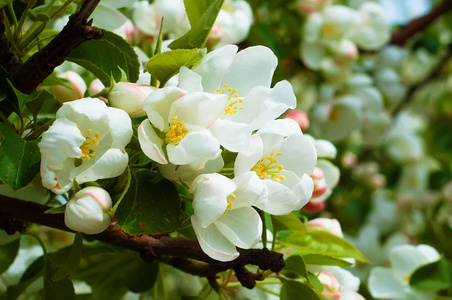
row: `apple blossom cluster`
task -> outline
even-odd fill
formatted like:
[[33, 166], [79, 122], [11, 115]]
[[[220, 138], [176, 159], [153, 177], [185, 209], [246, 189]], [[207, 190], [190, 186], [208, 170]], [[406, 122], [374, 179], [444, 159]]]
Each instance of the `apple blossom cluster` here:
[[307, 20], [303, 28], [302, 37], [302, 41], [300, 49], [300, 56], [305, 64], [312, 69], [321, 71], [323, 75], [331, 80], [340, 80], [344, 77], [350, 76], [350, 65], [358, 59], [358, 48], [366, 50], [377, 50], [383, 46], [388, 42], [390, 35], [390, 27], [379, 4], [371, 1], [365, 1], [356, 9], [347, 6], [331, 4], [329, 1], [299, 1], [299, 7], [302, 12], [308, 13]]

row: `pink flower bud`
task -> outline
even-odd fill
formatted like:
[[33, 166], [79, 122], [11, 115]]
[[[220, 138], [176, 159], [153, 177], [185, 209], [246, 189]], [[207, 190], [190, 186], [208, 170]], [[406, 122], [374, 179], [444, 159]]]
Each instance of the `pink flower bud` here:
[[338, 281], [334, 276], [329, 273], [321, 272], [318, 276], [318, 278], [323, 285], [324, 289], [322, 293], [324, 295], [329, 299], [339, 299], [341, 295], [341, 286]]
[[155, 89], [155, 87], [149, 85], [139, 84], [124, 82], [119, 82], [113, 87], [108, 96], [108, 99], [111, 106], [122, 109], [128, 113], [132, 118], [145, 116], [146, 112], [142, 108], [143, 103], [147, 96], [152, 93]]
[[335, 219], [321, 218], [317, 218], [308, 222], [306, 225], [309, 228], [313, 228], [318, 229], [325, 230], [337, 236], [342, 237], [343, 237], [342, 229], [341, 228], [340, 223]]
[[104, 189], [97, 187], [87, 187], [76, 193], [72, 199], [68, 202], [66, 206], [64, 219], [66, 226], [72, 230], [88, 234], [96, 234], [102, 232], [111, 224], [111, 219], [107, 212], [112, 206], [111, 196]]
[[311, 175], [312, 180], [313, 178], [314, 186], [314, 192], [313, 190], [312, 198], [320, 197], [322, 195], [327, 191], [328, 187], [326, 183], [323, 170], [317, 167], [316, 167]]
[[293, 110], [288, 112], [283, 116], [286, 118], [290, 118], [296, 121], [299, 125], [302, 131], [304, 131], [308, 129], [310, 123], [307, 115], [304, 111], [298, 110]]
[[307, 212], [310, 213], [316, 213], [320, 212], [324, 210], [326, 206], [325, 201], [316, 202], [314, 201], [309, 201], [302, 209]]
[[222, 26], [219, 24], [214, 24], [211, 29], [210, 33], [207, 40], [207, 46], [211, 48], [215, 46], [216, 44], [222, 40]]
[[[101, 92], [105, 87], [102, 82], [98, 79], [96, 79], [92, 81], [88, 89], [89, 92], [91, 96], [92, 96]], [[108, 99], [107, 99], [103, 97], [98, 97], [98, 98], [106, 103], [108, 103]]]
[[80, 75], [72, 71], [68, 71], [59, 75], [59, 77], [68, 80], [71, 88], [62, 85], [52, 86], [51, 91], [59, 102], [62, 103], [79, 99], [83, 98], [85, 92], [87, 88], [86, 84], [83, 79]]

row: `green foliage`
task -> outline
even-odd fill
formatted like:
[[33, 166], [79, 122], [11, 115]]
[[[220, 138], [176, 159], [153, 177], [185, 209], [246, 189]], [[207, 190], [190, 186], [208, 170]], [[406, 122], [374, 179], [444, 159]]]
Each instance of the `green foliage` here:
[[150, 182], [156, 174], [146, 171], [132, 172], [131, 185], [116, 211], [115, 216], [118, 225], [130, 234], [140, 234], [144, 233], [155, 234], [159, 234], [168, 233], [176, 230], [179, 226], [181, 220], [180, 207], [180, 200], [177, 192], [172, 183], [166, 180], [162, 180], [157, 183]]
[[180, 49], [161, 53], [156, 55], [149, 60], [147, 64], [147, 69], [151, 76], [155, 78], [160, 81], [160, 85], [162, 86], [173, 76], [177, 74], [182, 66], [190, 67], [200, 61], [206, 53], [206, 49], [193, 49], [189, 50], [185, 49]]
[[305, 260], [306, 264], [314, 265], [333, 266], [338, 266], [343, 268], [348, 267], [352, 265], [350, 262], [334, 257], [322, 254], [314, 254], [310, 253], [312, 254], [306, 254], [302, 255], [304, 260]]
[[7, 244], [5, 244], [0, 246], [0, 274], [1, 274], [9, 268], [9, 267], [13, 262], [18, 252], [20, 245], [20, 239], [17, 239]]
[[308, 285], [302, 283], [298, 281], [286, 280], [282, 285], [281, 289], [280, 298], [282, 300], [291, 300], [295, 299], [312, 300], [321, 300], [321, 295]]
[[304, 252], [305, 253], [313, 253], [326, 255], [336, 257], [347, 257], [354, 258], [362, 262], [367, 263], [369, 262], [365, 256], [354, 246], [344, 239], [330, 233], [326, 231], [313, 229], [308, 229], [308, 235], [302, 235], [295, 233], [284, 239], [279, 240], [279, 243], [283, 245], [292, 247]]
[[41, 158], [37, 140], [30, 141], [26, 141], [19, 137], [11, 126], [5, 123], [0, 123], [0, 178], [2, 182], [8, 185], [15, 190], [22, 188], [32, 181], [33, 178], [38, 174], [40, 167], [40, 162]]
[[0, 0], [0, 9], [4, 7], [13, 2], [13, 0]]
[[223, 4], [224, 0], [218, 0], [210, 1], [206, 0], [200, 1], [190, 0], [183, 1], [187, 7], [187, 15], [191, 25], [191, 29], [186, 34], [172, 42], [168, 47], [172, 49], [187, 49], [200, 48], [204, 47], [211, 29]]
[[442, 258], [435, 262], [422, 266], [415, 270], [410, 279], [410, 286], [420, 291], [425, 292], [436, 292], [443, 289], [452, 288], [452, 263], [445, 259], [446, 258]]
[[307, 270], [306, 263], [304, 259], [300, 254], [294, 254], [290, 256], [285, 260], [285, 266], [281, 272], [284, 276], [291, 278], [295, 278], [300, 277], [306, 279], [314, 288], [320, 292], [323, 291], [323, 284], [318, 280], [317, 276], [313, 274]]
[[98, 40], [90, 40], [77, 47], [66, 59], [78, 64], [87, 69], [100, 79], [105, 86], [110, 86], [110, 74], [116, 82], [121, 80], [122, 74], [121, 69], [125, 72], [129, 81], [134, 83], [138, 79], [140, 64], [137, 55], [130, 44], [119, 36], [111, 32], [104, 30], [104, 35], [102, 39]]
[[58, 281], [63, 280], [70, 276], [78, 266], [80, 262], [82, 254], [82, 244], [83, 238], [82, 233], [78, 232], [75, 236], [73, 244], [66, 259], [61, 267], [54, 274], [51, 279], [53, 281]]
[[286, 230], [299, 233], [300, 234], [306, 234], [307, 232], [306, 228], [303, 222], [297, 217], [292, 213], [289, 213], [291, 214], [280, 216], [271, 215], [274, 233], [275, 234], [280, 231]]

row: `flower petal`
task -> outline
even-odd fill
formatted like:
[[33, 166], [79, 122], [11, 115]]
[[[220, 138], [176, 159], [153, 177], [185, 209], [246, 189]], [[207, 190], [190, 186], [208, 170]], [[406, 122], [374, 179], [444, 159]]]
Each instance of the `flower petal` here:
[[199, 223], [199, 222], [194, 214], [191, 218], [192, 225], [198, 240], [202, 249], [206, 254], [214, 259], [225, 262], [233, 260], [239, 256], [239, 254], [235, 246], [227, 239], [221, 234], [217, 227], [213, 225], [203, 228]]
[[253, 166], [260, 160], [263, 154], [263, 146], [262, 139], [256, 135], [252, 135], [246, 152], [238, 153], [237, 157], [234, 164], [234, 169], [235, 177], [243, 173], [250, 171]]
[[267, 204], [263, 210], [268, 213], [275, 215], [284, 215], [288, 214], [294, 210], [295, 208], [299, 206], [299, 202], [295, 193], [290, 190], [289, 188], [282, 184], [272, 180], [266, 179], [262, 181], [267, 186], [268, 192], [268, 199]]
[[229, 210], [214, 223], [220, 232], [231, 242], [235, 245], [241, 248], [248, 249], [255, 246], [261, 237], [262, 231], [262, 223], [259, 215], [256, 210], [251, 207], [241, 207], [243, 208]]
[[163, 144], [163, 140], [158, 137], [153, 127], [150, 123], [148, 119], [144, 119], [138, 128], [138, 137], [141, 149], [147, 156], [158, 163], [163, 164], [167, 164], [168, 162], [166, 158], [162, 148]]
[[204, 228], [208, 226], [213, 222], [223, 215], [227, 207], [227, 197], [236, 190], [236, 186], [232, 180], [217, 173], [211, 174], [204, 174], [197, 177], [190, 188], [190, 193], [194, 194], [193, 205], [194, 212], [200, 225]]
[[180, 68], [178, 83], [178, 87], [188, 92], [201, 92], [204, 90], [203, 89], [201, 81], [202, 81], [202, 77], [188, 68], [184, 66]]
[[216, 158], [221, 154], [220, 145], [217, 139], [214, 138], [208, 130], [202, 130], [204, 131], [191, 132], [187, 134], [177, 146], [172, 144], [167, 144], [167, 151], [169, 160], [172, 164], [179, 165], [183, 165]]
[[278, 163], [283, 165], [285, 169], [295, 172], [300, 178], [305, 174], [311, 175], [314, 170], [317, 160], [317, 155], [316, 150], [307, 137], [301, 134], [294, 134], [289, 136], [283, 141], [279, 150], [282, 154], [278, 159]]
[[213, 126], [209, 128], [213, 135], [219, 142], [223, 147], [232, 152], [245, 152], [248, 147], [252, 132], [250, 128], [247, 124], [234, 122], [229, 120], [217, 119]]
[[119, 149], [112, 148], [106, 151], [92, 166], [85, 170], [81, 174], [79, 168], [75, 168], [71, 173], [70, 177], [76, 179], [78, 183], [83, 183], [89, 181], [95, 181], [99, 179], [110, 178], [118, 176], [122, 174], [126, 168], [128, 163], [128, 156], [126, 152]]
[[232, 199], [232, 207], [235, 209], [242, 207], [249, 206], [255, 206], [259, 208], [266, 206], [268, 196], [268, 192], [266, 187], [262, 180], [260, 179], [254, 171], [250, 171], [237, 175], [233, 180], [237, 187], [236, 191], [234, 193], [237, 199]]
[[395, 299], [405, 299], [405, 295], [404, 291], [405, 287], [400, 281], [395, 278], [393, 274], [391, 269], [387, 268], [379, 267], [374, 267], [370, 272], [368, 283], [370, 293], [374, 298]]
[[111, 118], [109, 123], [110, 133], [112, 137], [112, 141], [111, 148], [125, 149], [125, 147], [130, 141], [132, 137], [133, 133], [132, 125], [131, 120], [128, 114], [124, 110], [111, 107], [109, 107], [111, 114]]
[[253, 87], [260, 86], [270, 87], [271, 81], [278, 62], [277, 58], [269, 48], [262, 46], [256, 46], [252, 47], [249, 47], [237, 53], [233, 61], [226, 72], [220, 86], [226, 84], [234, 89], [237, 89], [237, 93], [242, 97], [246, 97], [248, 93]]

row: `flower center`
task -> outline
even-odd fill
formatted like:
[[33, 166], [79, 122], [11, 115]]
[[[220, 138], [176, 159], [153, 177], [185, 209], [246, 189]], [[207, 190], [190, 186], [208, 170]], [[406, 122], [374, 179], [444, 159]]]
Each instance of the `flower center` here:
[[[80, 147], [82, 151], [81, 159], [88, 160], [90, 160], [91, 157], [95, 156], [96, 152], [93, 150], [99, 145], [99, 141], [98, 140], [100, 136], [101, 135], [97, 132], [94, 133], [94, 138], [91, 137], [92, 131], [91, 129], [87, 129], [85, 134], [82, 133], [83, 137], [85, 137], [85, 141], [83, 143]], [[80, 126], [77, 126], [81, 132], [82, 132]]]
[[223, 214], [225, 214], [229, 211], [228, 210], [233, 208], [232, 201], [234, 199], [236, 199], [236, 195], [233, 193], [231, 193], [227, 198], [227, 207], [224, 212]]
[[228, 115], [232, 115], [238, 112], [239, 110], [243, 110], [244, 108], [240, 106], [237, 105], [243, 102], [243, 101], [237, 93], [237, 89], [233, 89], [226, 84], [223, 85], [225, 86], [221, 89], [219, 88], [215, 91], [218, 93], [224, 94], [228, 95], [228, 103], [225, 110], [225, 114]]
[[250, 171], [255, 171], [258, 176], [262, 179], [266, 179], [268, 178], [277, 182], [285, 179], [285, 175], [280, 175], [280, 173], [284, 168], [282, 164], [277, 164], [278, 160], [273, 156], [281, 156], [283, 152], [276, 153], [272, 151], [269, 156], [263, 157], [258, 162]]
[[168, 144], [178, 145], [183, 138], [188, 134], [188, 130], [186, 128], [184, 124], [184, 121], [178, 122], [180, 121], [175, 121], [177, 120], [177, 116], [171, 117], [171, 121], [169, 130], [166, 134], [164, 139], [167, 145]]

